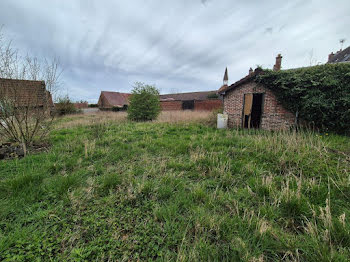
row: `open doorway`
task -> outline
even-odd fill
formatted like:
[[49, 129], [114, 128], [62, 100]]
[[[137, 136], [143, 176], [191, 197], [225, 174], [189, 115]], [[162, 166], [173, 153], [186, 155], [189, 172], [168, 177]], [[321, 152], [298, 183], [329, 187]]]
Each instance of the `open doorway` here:
[[263, 94], [261, 93], [258, 93], [254, 94], [245, 94], [244, 96], [244, 100], [243, 127], [246, 128], [260, 128], [261, 122], [262, 113], [263, 99]]
[[194, 108], [194, 100], [185, 100], [187, 101], [183, 101], [182, 104], [182, 109], [185, 110], [193, 110]]

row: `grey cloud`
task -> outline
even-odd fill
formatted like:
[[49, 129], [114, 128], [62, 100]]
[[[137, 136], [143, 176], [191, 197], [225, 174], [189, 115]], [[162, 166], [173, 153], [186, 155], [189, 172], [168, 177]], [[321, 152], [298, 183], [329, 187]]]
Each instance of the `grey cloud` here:
[[273, 27], [267, 27], [264, 32], [264, 33], [271, 34], [273, 33]]
[[[282, 52], [284, 69], [308, 65], [308, 51], [314, 49], [315, 58], [319, 61], [325, 61], [328, 53], [338, 48], [340, 38], [350, 38], [347, 26], [350, 22], [347, 12], [350, 3], [339, 0], [335, 0], [331, 3], [325, 0], [316, 2], [299, 0], [285, 3], [275, 0], [261, 2], [253, 1], [235, 2], [231, 0], [214, 1], [210, 0], [190, 1], [186, 0], [170, 1], [151, 0], [147, 1], [137, 0], [133, 1], [85, 0], [76, 1], [60, 0], [45, 1], [41, 0], [16, 0], [1, 0], [0, 5], [0, 24], [5, 24], [5, 30], [19, 49], [40, 56], [59, 56], [64, 68], [64, 75], [65, 88], [74, 99], [97, 100], [100, 90], [130, 91], [134, 82], [141, 81], [157, 85], [164, 94], [172, 90], [185, 91], [211, 90], [219, 88], [225, 67], [228, 66], [230, 81], [233, 82], [245, 76], [249, 68], [258, 64], [268, 67], [272, 67], [276, 55]], [[345, 8], [338, 8], [340, 3]]]

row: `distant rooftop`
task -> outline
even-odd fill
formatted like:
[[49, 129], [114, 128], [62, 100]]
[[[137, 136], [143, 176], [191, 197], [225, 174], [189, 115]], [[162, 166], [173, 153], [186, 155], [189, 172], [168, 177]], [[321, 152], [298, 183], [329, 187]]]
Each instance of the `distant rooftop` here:
[[216, 89], [215, 91], [193, 92], [183, 93], [168, 94], [160, 95], [160, 100], [163, 101], [173, 101], [177, 100], [177, 101], [196, 100], [204, 100], [208, 99], [208, 96], [217, 94], [217, 93]]
[[345, 49], [340, 51], [339, 51], [335, 54], [333, 54], [333, 53], [329, 55], [329, 59], [327, 63], [335, 63], [350, 62], [350, 46]]

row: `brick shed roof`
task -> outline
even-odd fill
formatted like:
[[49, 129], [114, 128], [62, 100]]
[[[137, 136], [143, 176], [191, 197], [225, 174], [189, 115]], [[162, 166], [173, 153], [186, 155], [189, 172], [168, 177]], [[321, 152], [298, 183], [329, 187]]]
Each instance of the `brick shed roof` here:
[[182, 93], [168, 94], [160, 95], [160, 100], [163, 101], [177, 101], [196, 100], [207, 100], [209, 95], [212, 95], [217, 94], [217, 91], [206, 91], [202, 92], [196, 92]]
[[8, 79], [0, 78], [0, 98], [5, 97], [14, 101], [15, 106], [48, 106], [52, 107], [54, 106], [51, 95], [46, 89], [45, 83], [44, 81], [22, 80], [12, 79]]
[[327, 62], [330, 63], [335, 63], [346, 62], [350, 62], [350, 46], [345, 49], [333, 55], [331, 59]]
[[128, 93], [113, 92], [109, 91], [102, 91], [101, 94], [105, 99], [106, 102], [109, 107], [122, 107], [125, 105], [129, 105], [129, 97], [132, 95]]
[[256, 76], [263, 73], [263, 70], [259, 68], [258, 67], [255, 71], [234, 83], [230, 85], [229, 86], [225, 85], [220, 88], [218, 92], [220, 94], [222, 94], [239, 86], [242, 84], [246, 83], [254, 79], [255, 79]]

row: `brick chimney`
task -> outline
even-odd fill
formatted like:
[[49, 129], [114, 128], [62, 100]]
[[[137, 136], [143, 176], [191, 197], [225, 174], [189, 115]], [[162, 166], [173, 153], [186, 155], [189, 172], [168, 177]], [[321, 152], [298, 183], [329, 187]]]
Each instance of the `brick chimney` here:
[[330, 53], [328, 57], [328, 62], [330, 62], [330, 61], [334, 56], [335, 55], [332, 51], [331, 55]]
[[253, 69], [250, 67], [249, 71], [249, 75], [251, 75], [253, 73]]
[[281, 66], [282, 58], [281, 54], [278, 54], [277, 58], [276, 56], [276, 62], [273, 68], [273, 71], [279, 71], [281, 70]]

